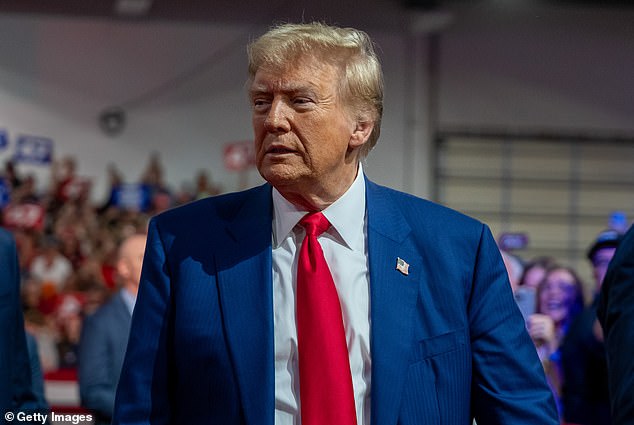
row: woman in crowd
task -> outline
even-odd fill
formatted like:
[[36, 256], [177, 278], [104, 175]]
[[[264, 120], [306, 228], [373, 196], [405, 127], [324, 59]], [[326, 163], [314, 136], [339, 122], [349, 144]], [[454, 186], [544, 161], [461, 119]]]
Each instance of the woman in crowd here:
[[519, 286], [523, 286], [536, 289], [545, 276], [547, 270], [555, 265], [555, 260], [551, 257], [541, 256], [533, 259], [527, 262], [524, 267], [523, 274], [519, 282]]
[[569, 326], [573, 319], [583, 308], [583, 284], [577, 274], [572, 268], [560, 265], [551, 265], [546, 271], [543, 278], [537, 288], [537, 312], [530, 316], [527, 324], [529, 333], [533, 340], [550, 384], [558, 401], [561, 389], [561, 366], [559, 356], [559, 348]]

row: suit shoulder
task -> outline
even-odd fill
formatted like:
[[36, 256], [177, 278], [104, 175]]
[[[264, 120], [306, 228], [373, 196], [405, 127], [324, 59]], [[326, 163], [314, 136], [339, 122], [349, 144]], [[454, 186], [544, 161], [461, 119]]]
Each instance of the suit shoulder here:
[[239, 210], [243, 207], [245, 203], [264, 194], [269, 193], [270, 197], [270, 189], [267, 184], [242, 191], [229, 193], [205, 198], [164, 211], [152, 219], [164, 225], [168, 223], [181, 223], [189, 226], [203, 222], [208, 222], [211, 220], [231, 220]]
[[13, 239], [9, 231], [5, 230], [4, 228], [0, 227], [0, 243], [4, 244], [7, 243], [11, 243], [11, 242]]
[[240, 208], [251, 198], [266, 191], [268, 185], [264, 185], [237, 192], [233, 192], [205, 198], [168, 210], [158, 215], [157, 217], [165, 217], [169, 219], [178, 217], [197, 216], [208, 213], [215, 213], [221, 215], [229, 215]]
[[420, 197], [390, 188], [369, 182], [368, 188], [376, 191], [386, 197], [388, 202], [398, 205], [401, 211], [408, 221], [425, 222], [435, 225], [445, 225], [449, 226], [447, 230], [457, 227], [463, 228], [465, 227], [477, 229], [481, 229], [484, 224], [480, 220], [448, 207]]
[[0, 248], [3, 248], [13, 250], [15, 246], [15, 240], [11, 232], [3, 228], [0, 228]]
[[117, 314], [119, 310], [127, 308], [124, 303], [120, 293], [116, 292], [103, 304], [93, 313], [87, 316], [85, 320], [88, 324], [93, 324], [100, 323]]

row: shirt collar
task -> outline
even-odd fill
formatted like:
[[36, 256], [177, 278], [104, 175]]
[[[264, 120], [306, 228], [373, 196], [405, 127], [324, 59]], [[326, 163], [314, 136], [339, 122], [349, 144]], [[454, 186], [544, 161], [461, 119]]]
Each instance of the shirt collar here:
[[131, 315], [132, 315], [134, 308], [136, 300], [136, 298], [134, 295], [124, 288], [123, 287], [120, 291], [122, 299], [127, 308]]
[[[363, 241], [359, 236], [364, 231], [365, 215], [365, 183], [362, 166], [360, 163], [357, 174], [352, 184], [342, 196], [322, 212], [331, 224], [348, 248], [355, 250], [364, 250]], [[273, 188], [272, 195], [274, 208], [273, 241], [274, 247], [278, 247], [307, 212], [299, 209], [282, 196], [277, 189]]]

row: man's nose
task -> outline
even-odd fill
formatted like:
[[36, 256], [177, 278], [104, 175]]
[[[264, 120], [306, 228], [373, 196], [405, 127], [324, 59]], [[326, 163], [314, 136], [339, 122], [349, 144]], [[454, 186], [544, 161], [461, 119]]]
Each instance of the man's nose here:
[[266, 130], [272, 133], [284, 133], [290, 131], [291, 128], [289, 120], [289, 107], [281, 100], [276, 99], [272, 103], [264, 123]]

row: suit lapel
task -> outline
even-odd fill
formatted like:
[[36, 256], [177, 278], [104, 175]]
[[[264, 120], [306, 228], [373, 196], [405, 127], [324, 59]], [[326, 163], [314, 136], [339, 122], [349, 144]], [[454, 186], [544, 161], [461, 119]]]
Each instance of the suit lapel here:
[[[418, 253], [407, 238], [411, 230], [401, 213], [394, 205], [394, 201], [386, 190], [370, 182], [366, 182], [366, 192], [368, 219], [368, 243], [370, 278], [371, 310], [371, 339], [372, 373], [371, 420], [373, 424], [396, 424], [401, 396], [408, 365], [408, 356], [411, 351], [412, 316], [416, 306], [422, 261]], [[397, 258], [403, 259], [409, 266], [407, 274], [396, 269]]]
[[126, 289], [120, 289], [117, 293], [113, 295], [115, 297], [113, 301], [115, 305], [118, 316], [121, 318], [121, 323], [125, 319], [129, 325], [132, 316], [129, 309], [124, 300], [123, 296], [122, 291]]
[[[120, 289], [114, 296], [113, 304], [113, 308], [114, 314], [112, 318], [121, 329], [129, 329], [131, 324], [132, 316], [128, 307], [123, 299], [123, 295], [121, 291], [126, 289]], [[119, 332], [118, 334], [123, 346], [127, 345], [128, 336], [129, 332]]]
[[248, 197], [232, 222], [226, 227], [227, 245], [223, 247], [223, 255], [216, 256], [220, 297], [224, 326], [239, 388], [246, 424], [274, 425], [274, 364], [272, 294], [271, 237], [271, 186], [265, 185], [257, 189]]

